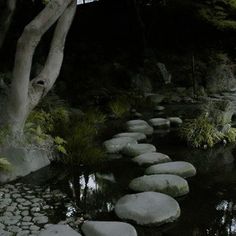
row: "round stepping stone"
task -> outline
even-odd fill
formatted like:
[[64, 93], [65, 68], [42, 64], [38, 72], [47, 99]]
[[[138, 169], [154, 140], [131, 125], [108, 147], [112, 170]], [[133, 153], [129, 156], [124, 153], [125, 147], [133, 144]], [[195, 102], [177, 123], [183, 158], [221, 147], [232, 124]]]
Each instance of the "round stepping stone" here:
[[135, 222], [140, 225], [145, 225], [149, 226], [154, 225], [159, 225], [175, 221], [180, 215], [180, 208], [178, 202], [170, 196], [161, 193], [151, 192], [142, 193], [126, 195], [120, 199], [118, 201], [115, 206], [115, 212], [118, 217], [124, 220], [130, 220]]
[[154, 109], [156, 111], [162, 111], [166, 109], [164, 108], [166, 107], [157, 105]]
[[152, 126], [161, 128], [162, 126], [162, 128], [167, 127], [167, 128], [170, 127], [170, 121], [168, 119], [160, 118], [152, 118], [154, 119], [150, 119], [149, 121]]
[[153, 153], [148, 153], [142, 154], [132, 159], [132, 161], [138, 163], [140, 165], [152, 165], [166, 162], [170, 162], [171, 161], [170, 157], [164, 154], [155, 152], [151, 152]]
[[128, 137], [122, 137], [118, 138], [115, 138], [108, 140], [104, 142], [104, 146], [108, 154], [109, 153], [119, 153], [127, 144], [131, 144], [136, 143], [138, 142], [132, 138]]
[[156, 151], [156, 147], [154, 145], [150, 144], [129, 144], [127, 145], [123, 148], [122, 152], [124, 155], [134, 157], [145, 153], [149, 153], [154, 152]]
[[190, 163], [182, 161], [178, 161], [174, 162], [171, 162], [159, 164], [151, 166], [145, 170], [145, 173], [150, 175], [151, 174], [172, 174], [180, 176], [184, 178], [191, 177], [195, 175], [196, 175], [196, 170], [194, 166]]
[[143, 133], [131, 132], [127, 132], [125, 133], [120, 133], [114, 136], [114, 138], [127, 137], [129, 137], [135, 139], [137, 141], [145, 140], [146, 139], [146, 135]]
[[86, 236], [131, 236], [137, 236], [137, 233], [135, 229], [132, 225], [125, 223], [121, 222], [117, 222], [93, 221], [86, 221], [82, 226], [82, 230], [85, 235]]
[[52, 225], [48, 227], [44, 230], [39, 233], [39, 236], [81, 236], [81, 234], [77, 233], [77, 232], [67, 225]]
[[131, 126], [142, 125], [148, 125], [148, 123], [146, 121], [142, 120], [131, 120], [126, 122], [127, 126]]
[[129, 188], [137, 192], [145, 192], [149, 191], [160, 192], [169, 195], [173, 197], [179, 197], [185, 195], [190, 192], [189, 191], [189, 187], [187, 181], [183, 178], [176, 175], [171, 175], [162, 174], [158, 175], [154, 175], [144, 176], [133, 179], [129, 185]]
[[181, 118], [177, 117], [171, 117], [167, 119], [170, 121], [170, 125], [173, 126], [178, 126], [182, 125], [183, 122]]
[[142, 133], [146, 135], [152, 135], [154, 131], [152, 127], [150, 125], [146, 124], [140, 124], [142, 125], [138, 125], [128, 126], [127, 129], [129, 132], [138, 132]]

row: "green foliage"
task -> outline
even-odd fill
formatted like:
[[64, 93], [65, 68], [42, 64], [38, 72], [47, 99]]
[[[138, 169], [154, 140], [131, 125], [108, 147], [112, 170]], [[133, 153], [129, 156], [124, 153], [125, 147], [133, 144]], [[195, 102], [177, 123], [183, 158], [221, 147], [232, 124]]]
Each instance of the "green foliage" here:
[[98, 125], [101, 124], [105, 123], [105, 122], [107, 118], [105, 114], [101, 112], [98, 108], [93, 108], [95, 109], [91, 109], [86, 112], [85, 115], [84, 119], [86, 119], [86, 121], [90, 124]]
[[227, 142], [233, 143], [231, 142], [236, 142], [236, 128], [229, 128], [229, 129], [224, 135], [225, 139], [229, 141]]
[[205, 2], [198, 5], [198, 9], [199, 15], [202, 19], [211, 24], [215, 27], [221, 30], [230, 29], [235, 30], [236, 28], [236, 21], [235, 17], [236, 7], [236, 1], [234, 0], [223, 0], [217, 1], [213, 0], [209, 0]]
[[130, 109], [130, 104], [126, 101], [128, 101], [128, 98], [126, 97], [121, 97], [115, 100], [110, 102], [109, 104], [109, 108], [112, 113], [115, 117], [116, 118], [124, 118], [128, 113]]
[[217, 130], [217, 128], [210, 122], [208, 117], [203, 115], [202, 115], [198, 117], [199, 118], [189, 120], [185, 122], [182, 126], [180, 130], [180, 134], [183, 139], [187, 141], [190, 145], [196, 148], [206, 147], [204, 146], [207, 145], [208, 147], [212, 147], [217, 143], [224, 139], [224, 134]]
[[73, 127], [71, 128], [70, 133], [66, 138], [67, 144], [68, 155], [63, 157], [62, 161], [67, 164], [73, 165], [88, 164], [93, 164], [101, 162], [105, 157], [105, 152], [101, 146], [96, 143], [96, 137], [99, 131], [98, 126], [93, 122], [102, 121], [96, 119], [92, 121], [92, 117], [90, 112], [89, 118], [91, 119], [86, 119], [87, 115], [75, 123], [73, 123]]
[[0, 171], [3, 171], [8, 172], [12, 170], [12, 167], [9, 161], [2, 157], [0, 157]]
[[67, 155], [67, 152], [65, 146], [67, 143], [68, 142], [64, 140], [64, 139], [57, 136], [54, 138], [54, 144], [57, 151], [62, 154]]

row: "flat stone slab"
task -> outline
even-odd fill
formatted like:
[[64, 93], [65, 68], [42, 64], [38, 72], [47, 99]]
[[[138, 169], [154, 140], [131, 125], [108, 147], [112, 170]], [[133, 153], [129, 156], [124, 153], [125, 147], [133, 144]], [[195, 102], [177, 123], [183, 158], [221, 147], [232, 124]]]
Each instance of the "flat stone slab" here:
[[129, 137], [122, 137], [118, 138], [113, 138], [104, 142], [103, 144], [108, 154], [109, 153], [114, 153], [112, 154], [118, 153], [128, 144], [135, 144], [138, 142], [134, 139]]
[[145, 153], [149, 153], [154, 152], [156, 151], [156, 147], [154, 145], [150, 144], [129, 144], [127, 145], [123, 148], [122, 152], [124, 155], [134, 157]]
[[127, 128], [128, 132], [137, 132], [142, 133], [146, 135], [152, 135], [154, 131], [153, 127], [149, 126], [151, 125], [145, 124], [139, 124], [141, 125], [136, 125], [128, 126]]
[[124, 133], [120, 133], [114, 136], [114, 138], [127, 137], [129, 137], [135, 139], [137, 141], [145, 140], [146, 139], [146, 135], [144, 133], [134, 132], [126, 132]]
[[154, 127], [168, 127], [166, 128], [170, 127], [170, 121], [168, 119], [162, 118], [153, 118], [149, 120], [149, 123]]
[[165, 107], [163, 106], [158, 105], [156, 106], [155, 106], [154, 110], [157, 111], [161, 111], [165, 110]]
[[146, 121], [142, 120], [131, 120], [126, 122], [127, 126], [131, 126], [142, 125], [148, 125], [148, 123]]
[[189, 189], [188, 182], [183, 178], [176, 175], [161, 174], [159, 175], [148, 175], [136, 178], [131, 181], [129, 185], [129, 188], [137, 192], [149, 192], [147, 191], [160, 192], [166, 194], [173, 197], [179, 197], [185, 195], [189, 193]]
[[115, 206], [115, 212], [118, 217], [124, 220], [129, 220], [134, 222], [140, 225], [152, 226], [153, 225], [159, 225], [175, 221], [180, 215], [180, 208], [178, 202], [170, 196], [161, 193], [153, 192], [143, 192], [145, 193], [132, 194], [126, 195], [120, 199], [118, 201]]
[[180, 176], [184, 178], [191, 177], [195, 175], [196, 175], [196, 170], [194, 166], [191, 163], [182, 161], [178, 161], [174, 162], [171, 162], [159, 164], [151, 166], [145, 170], [145, 173], [150, 175], [153, 174], [171, 174]]
[[137, 233], [134, 227], [131, 225], [127, 223], [119, 222], [91, 221], [86, 221], [82, 226], [82, 230], [85, 235], [86, 236], [137, 236]]
[[170, 125], [173, 126], [178, 126], [182, 125], [183, 121], [181, 118], [177, 117], [169, 117], [168, 120], [170, 121]]
[[148, 153], [142, 154], [132, 159], [132, 161], [138, 163], [140, 165], [152, 165], [162, 163], [169, 162], [171, 161], [170, 157], [162, 153], [154, 152], [150, 152], [152, 153]]
[[44, 230], [39, 233], [39, 236], [81, 236], [81, 234], [80, 234], [67, 225], [52, 225], [50, 226]]

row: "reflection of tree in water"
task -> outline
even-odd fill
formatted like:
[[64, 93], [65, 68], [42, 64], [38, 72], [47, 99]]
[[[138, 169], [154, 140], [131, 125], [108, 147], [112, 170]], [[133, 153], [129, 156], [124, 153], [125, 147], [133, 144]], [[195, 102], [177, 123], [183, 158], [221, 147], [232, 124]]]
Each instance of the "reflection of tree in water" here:
[[216, 216], [214, 221], [207, 231], [207, 235], [225, 236], [229, 236], [236, 235], [236, 204], [231, 200], [223, 200], [217, 204], [216, 207], [216, 212], [217, 210]]
[[120, 191], [119, 191], [114, 183], [106, 179], [96, 177], [96, 174], [91, 174], [86, 171], [79, 176], [74, 176], [70, 178], [69, 183], [70, 189], [75, 202], [77, 207], [81, 212], [79, 213], [87, 214], [90, 216], [94, 217], [98, 214], [104, 212], [108, 213], [112, 211], [115, 202], [120, 195]]

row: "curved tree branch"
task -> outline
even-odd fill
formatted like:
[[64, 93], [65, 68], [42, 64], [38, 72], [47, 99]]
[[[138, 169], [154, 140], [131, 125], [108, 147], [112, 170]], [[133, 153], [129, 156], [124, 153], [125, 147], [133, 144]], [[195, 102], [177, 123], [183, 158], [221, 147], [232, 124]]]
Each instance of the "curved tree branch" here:
[[20, 38], [17, 43], [17, 46], [15, 58], [15, 63], [13, 71], [13, 77], [7, 111], [8, 116], [8, 120], [12, 127], [13, 133], [18, 130], [22, 130], [24, 124], [28, 114], [29, 110], [29, 94], [30, 76], [33, 56], [36, 48], [42, 37], [51, 26], [58, 20], [70, 3], [77, 1], [75, 0], [51, 0], [46, 6], [25, 28]]
[[31, 95], [31, 106], [32, 108], [38, 104], [39, 100], [43, 97], [50, 91], [56, 80], [60, 72], [63, 60], [64, 54], [64, 49], [66, 38], [74, 17], [76, 10], [76, 1], [73, 1], [68, 7], [58, 21], [53, 37], [51, 44], [50, 50], [45, 64], [40, 74], [35, 78], [31, 82], [30, 97]]

